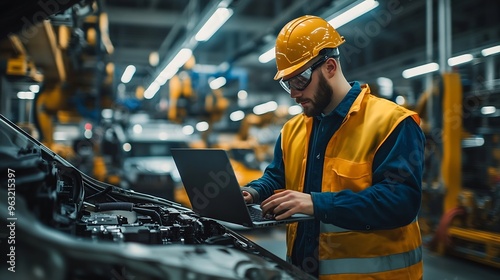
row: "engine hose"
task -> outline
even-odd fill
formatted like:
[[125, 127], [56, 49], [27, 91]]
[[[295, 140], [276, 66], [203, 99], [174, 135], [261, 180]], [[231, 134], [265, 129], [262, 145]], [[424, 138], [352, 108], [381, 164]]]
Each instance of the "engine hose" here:
[[96, 204], [96, 209], [98, 212], [103, 211], [117, 210], [132, 211], [133, 209], [134, 204], [129, 202], [108, 202], [104, 203]]

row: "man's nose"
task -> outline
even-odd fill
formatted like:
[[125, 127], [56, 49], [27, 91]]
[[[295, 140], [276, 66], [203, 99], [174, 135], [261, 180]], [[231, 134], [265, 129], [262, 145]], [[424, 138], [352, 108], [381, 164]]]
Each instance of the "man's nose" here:
[[301, 96], [302, 95], [302, 91], [292, 88], [290, 90], [290, 96], [295, 99], [296, 98]]

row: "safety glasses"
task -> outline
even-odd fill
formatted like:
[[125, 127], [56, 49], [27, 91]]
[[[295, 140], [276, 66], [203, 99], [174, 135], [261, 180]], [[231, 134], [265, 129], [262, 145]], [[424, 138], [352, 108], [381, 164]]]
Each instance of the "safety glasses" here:
[[316, 62], [310, 67], [305, 70], [299, 74], [289, 79], [285, 80], [281, 79], [279, 82], [282, 87], [286, 91], [290, 94], [292, 88], [300, 91], [305, 90], [310, 83], [312, 78], [312, 74], [315, 69], [319, 67], [332, 56], [324, 55], [321, 59]]

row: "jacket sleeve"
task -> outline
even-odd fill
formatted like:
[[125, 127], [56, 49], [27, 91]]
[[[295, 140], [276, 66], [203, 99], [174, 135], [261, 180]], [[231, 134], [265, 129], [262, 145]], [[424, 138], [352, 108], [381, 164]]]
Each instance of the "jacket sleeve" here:
[[345, 190], [338, 192], [321, 193], [315, 192], [311, 193], [313, 201], [315, 216], [324, 222], [348, 229], [354, 230], [381, 229], [387, 229], [399, 227], [409, 224], [417, 217], [421, 203], [421, 187], [424, 158], [425, 137], [418, 124], [409, 117], [400, 123], [378, 150], [375, 155], [372, 168], [372, 186], [360, 192], [356, 193], [349, 190]]
[[276, 189], [281, 189], [285, 187], [284, 172], [284, 165], [282, 157], [281, 142], [281, 134], [277, 140], [275, 145], [274, 152], [274, 156], [273, 160], [266, 168], [261, 178], [252, 181], [245, 186], [245, 188], [250, 188], [254, 190], [258, 193], [258, 197], [254, 197], [252, 190], [248, 191], [253, 195], [254, 202], [259, 204], [264, 200], [272, 195]]

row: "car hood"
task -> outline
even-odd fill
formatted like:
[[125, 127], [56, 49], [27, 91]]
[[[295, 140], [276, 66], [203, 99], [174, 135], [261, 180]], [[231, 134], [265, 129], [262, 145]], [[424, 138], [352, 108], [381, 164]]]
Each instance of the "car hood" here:
[[148, 173], [155, 173], [160, 174], [177, 172], [177, 169], [175, 165], [174, 161], [172, 157], [139, 157], [133, 158], [126, 159], [124, 163], [125, 171], [141, 172]]

